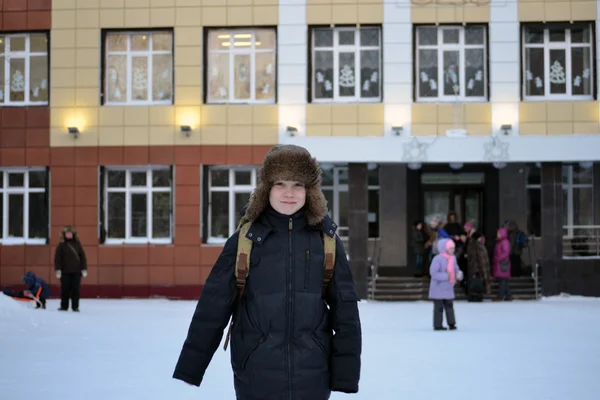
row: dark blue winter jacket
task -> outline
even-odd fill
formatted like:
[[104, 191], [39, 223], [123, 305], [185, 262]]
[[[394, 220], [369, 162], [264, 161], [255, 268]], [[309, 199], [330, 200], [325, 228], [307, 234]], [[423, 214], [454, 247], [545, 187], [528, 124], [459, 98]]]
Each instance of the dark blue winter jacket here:
[[42, 288], [42, 290], [39, 296], [40, 299], [47, 299], [50, 295], [50, 289], [47, 283], [42, 279], [36, 276], [32, 271], [28, 271], [22, 279], [24, 283], [28, 286], [28, 290], [35, 296], [37, 295], [39, 289]]
[[234, 322], [231, 345], [231, 362], [234, 374], [234, 384], [238, 400], [327, 400], [333, 390], [354, 394], [358, 389], [361, 361], [361, 328], [357, 304], [358, 300], [349, 266], [341, 240], [337, 237], [336, 262], [333, 277], [329, 284], [326, 299], [322, 297], [324, 254], [323, 234], [335, 235], [336, 225], [327, 217], [318, 229], [309, 226], [303, 212], [292, 217], [281, 215], [269, 207], [252, 226], [246, 237], [253, 241], [248, 279], [242, 300], [238, 304], [234, 270], [239, 231], [235, 233], [227, 242], [207, 280], [198, 303], [179, 359], [173, 377], [194, 385], [200, 384], [209, 363], [221, 340], [231, 314]]

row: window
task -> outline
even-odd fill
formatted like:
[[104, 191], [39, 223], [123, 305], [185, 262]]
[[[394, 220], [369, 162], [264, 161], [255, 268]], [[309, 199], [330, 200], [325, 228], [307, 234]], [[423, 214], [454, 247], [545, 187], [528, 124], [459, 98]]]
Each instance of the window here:
[[[576, 164], [578, 165], [563, 165], [562, 169], [563, 179], [563, 225], [568, 226], [565, 230], [564, 235], [568, 237], [573, 237], [575, 229], [572, 226], [581, 226], [594, 225], [593, 178], [593, 166]], [[529, 167], [527, 188], [529, 203], [528, 215], [529, 231], [534, 233], [536, 237], [541, 237], [541, 179], [540, 168], [536, 167]]]
[[103, 230], [104, 242], [109, 244], [126, 243], [171, 243], [172, 233], [172, 178], [173, 174], [171, 167], [133, 168], [111, 168], [102, 169], [103, 195]]
[[209, 167], [207, 172], [208, 192], [207, 224], [208, 234], [208, 243], [221, 243], [225, 242], [227, 238], [233, 234], [241, 218], [240, 213], [242, 209], [248, 202], [252, 193], [256, 186], [256, 168], [252, 167]]
[[157, 31], [143, 32], [137, 31], [135, 32], [106, 32], [105, 37], [104, 86], [103, 103], [109, 105], [142, 104], [171, 104], [173, 96], [173, 36], [171, 31]]
[[592, 99], [594, 83], [593, 56], [593, 31], [590, 23], [575, 23], [571, 24], [546, 24], [524, 25], [523, 32], [523, 65], [524, 98], [529, 99], [558, 98], [556, 99], [576, 97], [583, 99]]
[[24, 34], [0, 35], [0, 105], [18, 106], [23, 105], [48, 105], [49, 92], [48, 75], [49, 66], [48, 61], [48, 42], [46, 33], [38, 34]]
[[[338, 226], [337, 234], [341, 237], [348, 237], [349, 230], [348, 225], [348, 208], [349, 204], [348, 187], [349, 176], [347, 167], [326, 165], [322, 165], [323, 175], [322, 190], [328, 202], [329, 213], [332, 219], [337, 222]], [[374, 164], [369, 164], [368, 189], [368, 204], [369, 238], [379, 238], [379, 171], [378, 166]]]
[[249, 29], [229, 30], [209, 30], [208, 35], [208, 67], [206, 68], [207, 96], [207, 103], [275, 103], [276, 75], [276, 34], [274, 29]]
[[46, 169], [35, 169], [5, 169], [0, 171], [0, 224], [2, 228], [0, 232], [0, 243], [5, 244], [45, 244], [48, 237], [49, 214], [48, 191], [48, 173]]
[[463, 101], [487, 101], [487, 61], [486, 25], [469, 25], [467, 26], [419, 26], [416, 30], [416, 42], [417, 50], [415, 83], [416, 82], [417, 101], [455, 101], [459, 99]]
[[363, 27], [359, 28], [313, 28], [312, 33], [312, 102], [353, 102], [358, 101], [369, 102], [376, 102], [381, 101], [381, 36], [379, 27]]

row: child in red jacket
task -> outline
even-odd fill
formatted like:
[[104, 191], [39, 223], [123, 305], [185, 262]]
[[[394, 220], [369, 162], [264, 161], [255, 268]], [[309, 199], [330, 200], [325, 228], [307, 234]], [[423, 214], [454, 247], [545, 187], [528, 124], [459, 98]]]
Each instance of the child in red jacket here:
[[509, 280], [511, 276], [510, 249], [510, 243], [508, 237], [508, 230], [505, 228], [499, 228], [497, 232], [497, 239], [494, 251], [493, 266], [493, 276], [498, 279], [499, 285], [497, 301], [508, 300], [513, 300], [510, 291]]

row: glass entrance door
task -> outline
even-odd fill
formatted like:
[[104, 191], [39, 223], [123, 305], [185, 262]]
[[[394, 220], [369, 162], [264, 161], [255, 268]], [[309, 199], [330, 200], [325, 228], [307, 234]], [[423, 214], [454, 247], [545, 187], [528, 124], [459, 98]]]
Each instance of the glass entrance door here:
[[483, 189], [479, 188], [427, 188], [424, 192], [424, 219], [427, 224], [433, 217], [438, 217], [442, 224], [446, 223], [447, 214], [451, 211], [456, 212], [458, 222], [462, 224], [468, 221], [472, 222], [479, 231], [483, 230]]

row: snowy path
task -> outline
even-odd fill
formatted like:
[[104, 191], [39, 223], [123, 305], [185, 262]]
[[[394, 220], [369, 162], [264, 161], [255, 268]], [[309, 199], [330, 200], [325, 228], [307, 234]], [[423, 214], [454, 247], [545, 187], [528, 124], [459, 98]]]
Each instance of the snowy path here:
[[[431, 303], [360, 303], [364, 342], [362, 378], [359, 395], [333, 394], [332, 400], [348, 399], [375, 400], [509, 400], [594, 400], [600, 398], [600, 299], [556, 298], [533, 302], [493, 303], [476, 304], [456, 303], [459, 330], [455, 332], [432, 332], [431, 327]], [[50, 301], [46, 311], [28, 309], [0, 294], [0, 399], [41, 398], [48, 400], [116, 400], [189, 399], [234, 400], [228, 353], [219, 348], [200, 388], [191, 387], [170, 378], [196, 303], [159, 300], [82, 300], [81, 314], [57, 312], [58, 301]]]

